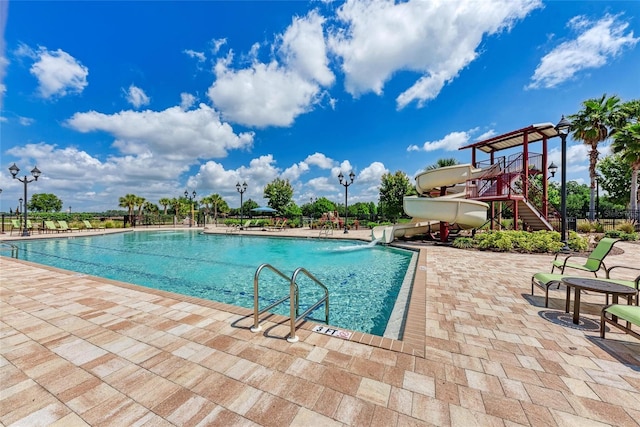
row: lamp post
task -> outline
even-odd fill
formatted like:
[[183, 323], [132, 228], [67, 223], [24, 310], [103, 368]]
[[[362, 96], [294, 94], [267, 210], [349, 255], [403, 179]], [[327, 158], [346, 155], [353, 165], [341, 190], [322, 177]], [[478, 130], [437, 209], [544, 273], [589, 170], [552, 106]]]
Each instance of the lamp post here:
[[557, 172], [558, 166], [556, 165], [553, 162], [549, 165], [548, 170], [552, 178], [554, 177], [556, 172]]
[[13, 178], [13, 179], [17, 179], [24, 184], [24, 201], [25, 205], [24, 210], [24, 222], [22, 236], [29, 236], [29, 232], [27, 226], [27, 199], [27, 186], [29, 182], [37, 181], [40, 175], [41, 175], [41, 171], [35, 165], [31, 172], [31, 173], [34, 178], [29, 180], [26, 174], [22, 179], [16, 177], [20, 170], [15, 163], [9, 168], [9, 170]]
[[561, 240], [564, 244], [563, 251], [570, 251], [567, 242], [567, 220], [566, 201], [567, 197], [566, 186], [566, 139], [572, 123], [569, 121], [563, 115], [560, 121], [555, 127], [561, 139]]
[[595, 178], [596, 184], [596, 195], [595, 208], [596, 210], [595, 215], [595, 220], [599, 220], [600, 217], [599, 212], [599, 183], [602, 178], [602, 176], [598, 174], [597, 173]]
[[240, 229], [243, 229], [243, 195], [245, 191], [246, 191], [248, 186], [245, 180], [242, 185], [238, 182], [237, 181], [236, 188], [237, 190], [240, 194], [240, 215], [241, 213]]
[[345, 187], [345, 217], [344, 230], [344, 234], [348, 233], [347, 225], [348, 215], [348, 207], [347, 203], [348, 193], [348, 187], [353, 183], [355, 176], [352, 170], [349, 175], [350, 181], [347, 181], [341, 171], [339, 175], [338, 174], [339, 183]]
[[194, 211], [194, 203], [193, 203], [196, 196], [197, 195], [195, 190], [193, 191], [191, 197], [188, 192], [188, 191], [185, 190], [184, 194], [185, 198], [189, 200], [190, 204], [190, 216], [189, 227], [192, 227], [193, 223]]

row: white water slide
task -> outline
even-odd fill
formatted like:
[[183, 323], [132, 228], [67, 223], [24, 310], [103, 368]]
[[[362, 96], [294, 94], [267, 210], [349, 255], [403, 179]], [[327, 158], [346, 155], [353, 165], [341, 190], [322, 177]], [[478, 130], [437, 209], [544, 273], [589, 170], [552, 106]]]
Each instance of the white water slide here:
[[413, 218], [410, 223], [374, 227], [372, 231], [372, 239], [385, 243], [391, 243], [396, 237], [408, 237], [429, 232], [432, 226], [442, 222], [456, 225], [464, 229], [476, 228], [486, 223], [486, 215], [489, 205], [483, 202], [468, 199], [464, 199], [466, 186], [461, 185], [470, 179], [478, 178], [488, 171], [484, 169], [475, 169], [469, 164], [464, 164], [424, 171], [416, 176], [416, 188], [419, 194], [424, 195], [442, 187], [452, 187], [447, 190], [451, 193], [440, 197], [426, 197], [410, 196], [404, 197], [403, 206], [405, 213]]

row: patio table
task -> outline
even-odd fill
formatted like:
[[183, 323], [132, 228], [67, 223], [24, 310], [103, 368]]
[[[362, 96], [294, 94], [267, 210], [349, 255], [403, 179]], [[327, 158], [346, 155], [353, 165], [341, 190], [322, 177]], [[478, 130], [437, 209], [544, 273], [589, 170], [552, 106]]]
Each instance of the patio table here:
[[605, 294], [608, 302], [608, 295], [612, 294], [612, 303], [618, 304], [618, 296], [622, 295], [627, 297], [627, 303], [631, 304], [633, 296], [637, 294], [637, 290], [623, 285], [591, 278], [577, 277], [566, 277], [560, 280], [566, 287], [566, 299], [565, 312], [569, 314], [570, 302], [570, 290], [574, 287], [574, 303], [573, 324], [579, 324], [580, 300], [581, 290], [596, 292]]

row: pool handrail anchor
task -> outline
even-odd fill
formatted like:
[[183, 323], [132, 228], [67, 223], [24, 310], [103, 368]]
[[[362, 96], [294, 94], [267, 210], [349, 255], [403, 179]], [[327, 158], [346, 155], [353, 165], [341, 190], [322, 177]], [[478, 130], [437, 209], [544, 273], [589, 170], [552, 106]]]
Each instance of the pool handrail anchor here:
[[[259, 320], [259, 315], [290, 299], [290, 295], [287, 295], [259, 311], [259, 276], [263, 269], [267, 268], [277, 274], [289, 283], [291, 279], [279, 270], [268, 263], [264, 263], [258, 267], [254, 275], [254, 326], [250, 328], [252, 332], [258, 332], [262, 330]], [[294, 299], [297, 307], [297, 289], [296, 288]]]
[[[314, 310], [323, 303], [325, 303], [325, 323], [329, 324], [329, 296], [327, 287], [307, 270], [301, 267], [297, 268], [290, 278], [279, 270], [268, 263], [264, 263], [258, 267], [254, 275], [254, 325], [249, 329], [254, 333], [262, 330], [259, 320], [259, 316], [265, 312], [288, 300], [294, 302], [290, 304], [290, 319], [291, 331], [287, 341], [293, 343], [298, 341], [295, 331], [295, 324]], [[270, 270], [289, 282], [289, 294], [274, 302], [261, 310], [259, 308], [259, 277], [261, 273], [265, 268]], [[324, 292], [324, 296], [303, 313], [299, 315], [299, 289], [296, 280], [299, 273], [303, 273], [322, 288]]]
[[[327, 287], [314, 276], [309, 271], [302, 267], [298, 267], [294, 272], [291, 278], [290, 291], [290, 297], [293, 301], [294, 297], [296, 301], [295, 308], [292, 304], [290, 307], [290, 322], [291, 330], [290, 335], [287, 339], [288, 342], [293, 343], [298, 342], [298, 338], [295, 333], [295, 324], [301, 319], [313, 311], [324, 302], [325, 304], [325, 323], [329, 324], [329, 296]], [[299, 273], [303, 273], [322, 288], [324, 292], [324, 296], [303, 313], [299, 315], [299, 303], [298, 286], [296, 280]]]

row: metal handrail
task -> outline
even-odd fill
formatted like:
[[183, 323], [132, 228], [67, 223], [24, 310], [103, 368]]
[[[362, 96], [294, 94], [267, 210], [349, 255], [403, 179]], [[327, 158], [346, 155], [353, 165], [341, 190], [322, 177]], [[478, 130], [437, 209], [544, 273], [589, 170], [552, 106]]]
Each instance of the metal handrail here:
[[296, 279], [299, 273], [303, 273], [321, 287], [324, 291], [324, 296], [303, 313], [298, 316], [298, 301], [296, 301], [296, 307], [290, 306], [290, 322], [291, 330], [290, 335], [287, 341], [292, 343], [298, 341], [298, 338], [295, 333], [295, 324], [301, 319], [314, 310], [324, 302], [325, 304], [325, 323], [329, 324], [329, 296], [327, 287], [314, 276], [309, 271], [302, 267], [296, 269], [291, 278], [290, 291], [290, 298], [294, 299], [294, 291], [297, 295], [297, 287]]
[[[259, 320], [259, 315], [267, 311], [288, 300], [290, 301], [290, 319], [291, 331], [290, 335], [286, 340], [290, 342], [297, 342], [298, 338], [295, 334], [295, 324], [314, 310], [324, 302], [325, 304], [325, 323], [329, 323], [329, 296], [327, 287], [314, 276], [309, 271], [302, 267], [297, 268], [290, 278], [276, 268], [266, 263], [259, 266], [254, 275], [254, 325], [251, 329], [252, 332], [258, 332], [262, 330]], [[266, 267], [289, 282], [289, 294], [259, 311], [259, 277], [261, 273]], [[299, 273], [303, 273], [322, 288], [324, 292], [324, 296], [303, 313], [299, 315], [299, 288], [296, 280]]]
[[254, 325], [251, 329], [252, 332], [258, 332], [262, 329], [259, 323], [259, 315], [292, 298], [295, 303], [290, 306], [299, 306], [297, 286], [296, 284], [295, 295], [293, 291], [291, 291], [291, 295], [288, 295], [282, 298], [263, 309], [259, 311], [259, 276], [263, 269], [267, 268], [277, 274], [288, 282], [290, 282], [290, 288], [291, 286], [291, 279], [279, 270], [267, 263], [266, 263], [259, 266], [254, 275]]
[[16, 245], [6, 242], [0, 242], [0, 249], [2, 250], [6, 249], [3, 247], [7, 246], [10, 248], [11, 252], [11, 257], [14, 258], [18, 259], [18, 255], [19, 249]]

